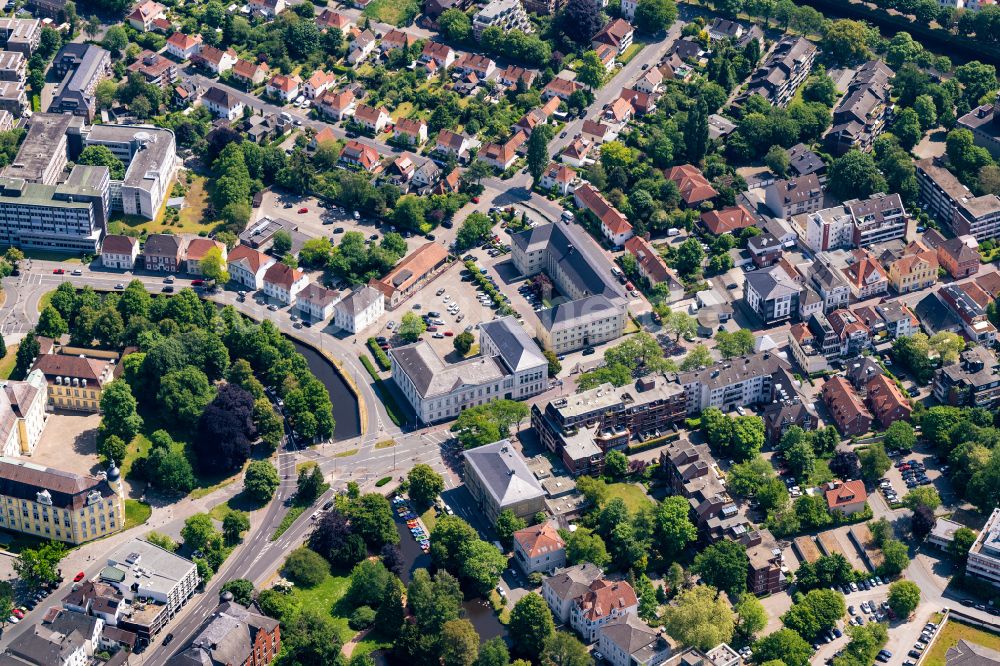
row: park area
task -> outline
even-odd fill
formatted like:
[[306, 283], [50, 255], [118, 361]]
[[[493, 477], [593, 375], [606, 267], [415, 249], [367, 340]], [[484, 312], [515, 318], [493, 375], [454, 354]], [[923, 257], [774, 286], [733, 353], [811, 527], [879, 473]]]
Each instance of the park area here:
[[949, 648], [954, 647], [961, 639], [994, 650], [1000, 650], [1000, 634], [983, 630], [954, 620], [949, 619], [928, 652], [924, 661], [922, 662], [923, 666], [946, 666], [946, 654]]
[[204, 217], [209, 205], [209, 188], [205, 177], [188, 172], [188, 176], [183, 182], [179, 179], [174, 183], [172, 195], [184, 197], [184, 205], [180, 209], [166, 208], [166, 200], [153, 221], [138, 216], [114, 215], [108, 225], [109, 233], [122, 234], [143, 238], [150, 234], [168, 232], [176, 234], [197, 234], [210, 231], [212, 226], [204, 223]]

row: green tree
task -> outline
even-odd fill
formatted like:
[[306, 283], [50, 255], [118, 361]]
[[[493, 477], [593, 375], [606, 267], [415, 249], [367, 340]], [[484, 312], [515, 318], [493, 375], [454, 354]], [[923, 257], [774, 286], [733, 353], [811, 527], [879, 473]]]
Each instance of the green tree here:
[[439, 28], [442, 34], [447, 40], [455, 42], [464, 42], [472, 35], [472, 25], [471, 20], [466, 13], [458, 9], [447, 9], [439, 15], [438, 22]]
[[55, 308], [48, 304], [41, 312], [36, 329], [37, 336], [38, 335], [57, 339], [68, 332], [68, 326], [66, 322]]
[[323, 491], [323, 487], [325, 483], [324, 477], [322, 472], [317, 464], [313, 463], [310, 465], [303, 466], [299, 471], [297, 481], [296, 502], [301, 505], [307, 506], [313, 503], [320, 495]]
[[714, 360], [711, 353], [705, 345], [699, 343], [694, 346], [685, 357], [680, 366], [681, 371], [693, 370], [703, 366], [709, 366], [713, 364]]
[[108, 384], [102, 393], [100, 404], [103, 415], [100, 428], [102, 436], [116, 436], [125, 442], [130, 442], [138, 433], [144, 422], [137, 412], [137, 402], [132, 393], [130, 385], [122, 379], [117, 379]]
[[785, 149], [778, 145], [773, 145], [768, 151], [764, 158], [764, 163], [773, 173], [782, 178], [787, 177], [790, 166], [790, 159]]
[[847, 199], [854, 197], [868, 197], [875, 193], [887, 191], [887, 184], [885, 179], [879, 171], [872, 155], [855, 150], [851, 150], [842, 156], [834, 160], [829, 169], [829, 189], [837, 197]]
[[677, 18], [678, 13], [676, 5], [672, 0], [639, 0], [635, 9], [635, 25], [640, 32], [651, 35], [656, 34], [668, 28]]
[[898, 575], [909, 566], [910, 560], [906, 545], [899, 541], [891, 538], [882, 545], [883, 563], [879, 568], [879, 574], [894, 577]]
[[964, 562], [968, 555], [977, 538], [976, 532], [966, 527], [961, 527], [956, 530], [949, 548], [949, 552], [957, 559]]
[[217, 247], [212, 247], [206, 253], [200, 263], [201, 274], [207, 279], [217, 284], [224, 284], [228, 282], [230, 277], [227, 268], [227, 264], [222, 255], [221, 249]]
[[272, 242], [272, 250], [275, 255], [282, 256], [290, 252], [292, 245], [292, 239], [290, 233], [284, 230], [280, 230], [274, 234]]
[[272, 497], [280, 484], [280, 480], [277, 470], [271, 462], [264, 460], [251, 461], [244, 474], [244, 491], [254, 500], [261, 503], [269, 501]]
[[225, 583], [220, 590], [223, 592], [229, 592], [233, 594], [234, 601], [244, 606], [248, 606], [253, 602], [254, 588], [253, 583], [246, 579], [234, 579]]
[[912, 426], [909, 422], [900, 420], [892, 422], [885, 431], [883, 442], [884, 448], [889, 450], [912, 449], [916, 444], [916, 437]]
[[444, 479], [426, 464], [417, 464], [408, 472], [409, 489], [408, 494], [419, 507], [429, 507], [444, 489]]
[[706, 651], [723, 642], [730, 642], [735, 630], [735, 621], [733, 612], [728, 602], [718, 592], [715, 588], [705, 585], [699, 585], [689, 590], [682, 591], [676, 595], [673, 603], [666, 608], [663, 618], [663, 627], [670, 636], [684, 645]]
[[685, 148], [687, 158], [693, 163], [700, 163], [705, 156], [708, 146], [709, 139], [708, 118], [709, 110], [704, 100], [698, 99], [688, 110], [684, 131]]
[[97, 449], [98, 453], [107, 464], [114, 460], [117, 463], [123, 461], [127, 451], [127, 445], [121, 438], [116, 435], [110, 435], [103, 437], [99, 437]]
[[83, 149], [77, 159], [77, 163], [82, 165], [99, 166], [104, 166], [109, 168], [111, 178], [117, 180], [123, 180], [125, 173], [125, 166], [123, 162], [116, 157], [106, 146], [100, 145], [93, 145]]
[[350, 503], [347, 513], [351, 521], [352, 531], [362, 537], [372, 549], [380, 548], [387, 543], [398, 544], [399, 536], [395, 528], [392, 509], [387, 499], [379, 493], [366, 493]]
[[510, 662], [509, 654], [506, 643], [499, 637], [495, 637], [481, 644], [479, 650], [479, 654], [474, 666], [508, 666]]
[[653, 535], [661, 555], [667, 559], [673, 559], [680, 555], [688, 545], [696, 540], [698, 531], [690, 519], [690, 507], [686, 499], [680, 496], [665, 497], [657, 506], [653, 515]]
[[15, 367], [12, 373], [13, 377], [23, 379], [28, 373], [40, 351], [40, 345], [37, 339], [35, 329], [30, 329], [22, 339], [18, 347], [15, 357]]
[[602, 84], [608, 72], [596, 51], [588, 50], [582, 54], [577, 70], [577, 79], [581, 84], [593, 89], [599, 88]]
[[474, 343], [475, 339], [471, 332], [464, 331], [453, 338], [453, 345], [456, 351], [463, 356], [467, 355], [470, 351]]
[[876, 442], [863, 449], [858, 452], [861, 468], [862, 478], [868, 481], [873, 481], [881, 477], [892, 465], [891, 460], [886, 453], [884, 445], [880, 442]]
[[704, 259], [704, 252], [698, 240], [694, 238], [689, 238], [681, 244], [678, 248], [674, 262], [674, 266], [681, 275], [690, 278], [700, 275], [701, 265]]
[[608, 564], [610, 560], [605, 544], [601, 536], [584, 527], [579, 528], [565, 536], [567, 562], [572, 565], [588, 562], [602, 568]]
[[441, 660], [442, 666], [472, 666], [477, 658], [480, 640], [478, 634], [469, 620], [461, 619], [454, 619], [445, 623], [442, 630], [442, 647]]
[[629, 463], [626, 455], [620, 451], [616, 450], [610, 450], [606, 456], [605, 463], [605, 470], [611, 476], [620, 479], [624, 477], [628, 474], [628, 467]]
[[871, 58], [871, 52], [868, 46], [868, 37], [870, 29], [863, 22], [843, 19], [832, 22], [825, 32], [821, 43], [824, 53], [829, 54], [832, 59], [840, 64], [851, 65]]
[[923, 486], [912, 489], [904, 498], [903, 505], [912, 510], [916, 510], [920, 506], [926, 507], [932, 511], [941, 505], [941, 498], [936, 489], [932, 486]]
[[157, 396], [161, 411], [174, 417], [180, 425], [194, 426], [201, 414], [214, 397], [215, 392], [204, 372], [193, 366], [187, 366], [182, 369], [170, 372], [162, 378]]
[[801, 636], [791, 629], [783, 628], [758, 640], [753, 646], [754, 661], [762, 664], [774, 660], [783, 663], [787, 666], [809, 666], [812, 653], [811, 645]]
[[897, 113], [892, 124], [892, 132], [899, 140], [901, 146], [907, 150], [911, 150], [919, 142], [923, 135], [919, 117], [916, 111], [911, 108], [906, 108]]
[[842, 618], [846, 611], [846, 606], [843, 595], [839, 592], [828, 589], [816, 589], [810, 591], [790, 608], [782, 617], [782, 621], [785, 627], [797, 632], [801, 636], [809, 640], [815, 640], [818, 635], [832, 627]]
[[13, 569], [21, 581], [33, 586], [44, 584], [54, 584], [60, 581], [58, 565], [66, 553], [66, 547], [62, 542], [48, 541], [35, 548], [24, 548], [13, 562]]
[[223, 532], [225, 540], [228, 544], [233, 545], [239, 542], [243, 533], [250, 529], [250, 525], [249, 518], [245, 512], [234, 510], [227, 513], [223, 521]]
[[405, 621], [405, 610], [403, 606], [400, 586], [393, 581], [384, 588], [378, 607], [373, 625], [379, 633], [391, 639], [398, 636]]
[[797, 498], [794, 504], [794, 513], [802, 525], [813, 528], [819, 528], [827, 525], [833, 520], [828, 512], [825, 498], [818, 495], [813, 496], [805, 495]]
[[541, 596], [534, 592], [530, 592], [519, 600], [512, 609], [508, 626], [515, 653], [529, 656], [542, 654], [546, 642], [555, 631], [552, 615], [547, 604]]
[[112, 56], [116, 57], [128, 46], [128, 35], [125, 29], [122, 25], [112, 25], [106, 32], [103, 42], [103, 46], [112, 52]]
[[716, 343], [716, 347], [725, 359], [749, 354], [753, 351], [755, 339], [753, 333], [748, 329], [740, 329], [732, 334], [727, 331], [720, 331], [715, 335]]
[[552, 125], [540, 125], [533, 130], [527, 144], [526, 155], [527, 166], [534, 182], [538, 183], [550, 161], [548, 145], [553, 135]]
[[542, 655], [543, 663], [553, 666], [592, 666], [594, 662], [585, 646], [573, 635], [564, 631], [557, 631], [550, 635], [545, 641]]
[[283, 575], [298, 584], [308, 588], [317, 586], [324, 581], [329, 574], [329, 563], [320, 555], [305, 547], [300, 547], [292, 551], [286, 559], [282, 569]]
[[526, 522], [515, 514], [509, 509], [505, 509], [498, 514], [495, 526], [501, 544], [508, 548], [512, 546], [514, 533], [527, 527]]
[[403, 339], [408, 342], [415, 342], [426, 330], [427, 326], [424, 320], [413, 312], [406, 312], [403, 316], [397, 330], [397, 334]]
[[452, 428], [465, 449], [473, 448], [495, 442], [508, 437], [512, 427], [530, 416], [527, 404], [511, 400], [501, 399], [463, 410]]
[[493, 226], [493, 220], [486, 215], [477, 212], [473, 212], [463, 221], [456, 236], [456, 250], [460, 252], [478, 245], [490, 234]]
[[759, 600], [751, 593], [745, 592], [740, 594], [734, 606], [734, 610], [736, 614], [736, 624], [735, 633], [744, 643], [752, 643], [756, 635], [766, 627], [767, 621], [767, 613]]
[[920, 587], [911, 581], [903, 580], [891, 583], [889, 590], [888, 601], [891, 608], [898, 618], [904, 619], [909, 618], [911, 614], [915, 611], [920, 601]]
[[749, 559], [744, 546], [734, 541], [724, 539], [704, 549], [695, 557], [692, 570], [699, 575], [705, 583], [735, 596], [743, 592], [746, 587], [746, 581]]

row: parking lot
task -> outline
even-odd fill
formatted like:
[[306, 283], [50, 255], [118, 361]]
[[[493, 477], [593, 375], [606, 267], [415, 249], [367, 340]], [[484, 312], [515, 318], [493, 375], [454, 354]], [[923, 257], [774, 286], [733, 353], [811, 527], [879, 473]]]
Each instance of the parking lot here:
[[[894, 456], [893, 465], [884, 476], [897, 496], [899, 501], [903, 500], [908, 492], [914, 488], [932, 484], [941, 496], [943, 501], [947, 504], [955, 498], [950, 482], [942, 473], [947, 469], [938, 465], [936, 460], [936, 456], [928, 452], [915, 451], [904, 456]], [[918, 463], [915, 468], [905, 470], [901, 468], [912, 462]], [[921, 472], [926, 475], [926, 481], [922, 481]], [[908, 487], [905, 479], [913, 479]]]
[[[429, 342], [438, 354], [448, 362], [462, 360], [453, 345], [454, 336], [470, 327], [478, 346], [478, 332], [475, 327], [480, 323], [494, 319], [495, 311], [478, 299], [482, 292], [470, 281], [463, 281], [461, 273], [465, 268], [462, 262], [457, 262], [420, 290], [394, 310], [386, 312], [379, 321], [377, 328], [372, 328], [372, 334], [389, 338], [393, 344], [402, 344], [392, 338], [405, 312], [413, 312], [421, 316], [428, 315], [431, 320], [428, 330], [422, 337]], [[387, 328], [391, 321], [392, 328]]]

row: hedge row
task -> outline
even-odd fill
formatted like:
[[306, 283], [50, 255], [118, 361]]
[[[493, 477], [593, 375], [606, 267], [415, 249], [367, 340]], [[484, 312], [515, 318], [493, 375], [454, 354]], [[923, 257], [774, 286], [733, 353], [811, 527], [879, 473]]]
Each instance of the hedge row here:
[[671, 432], [661, 436], [632, 444], [627, 445], [627, 453], [632, 454], [637, 453], [661, 446], [667, 442], [676, 440], [680, 437], [680, 432]]
[[391, 369], [391, 363], [388, 356], [375, 339], [374, 337], [369, 337], [367, 340], [367, 345], [380, 369], [384, 371], [387, 371]]

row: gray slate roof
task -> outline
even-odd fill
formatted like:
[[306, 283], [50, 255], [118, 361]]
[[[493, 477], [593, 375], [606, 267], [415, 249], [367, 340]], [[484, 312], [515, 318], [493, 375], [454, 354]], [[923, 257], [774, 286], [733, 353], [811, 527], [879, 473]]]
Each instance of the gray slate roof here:
[[495, 320], [481, 323], [481, 334], [489, 337], [499, 349], [500, 356], [510, 369], [515, 372], [548, 363], [534, 341], [518, 323], [514, 317], [508, 316]]
[[464, 456], [468, 465], [472, 468], [498, 505], [501, 507], [545, 496], [545, 491], [529, 469], [523, 458], [512, 445], [510, 441], [505, 439], [488, 445], [465, 451]]
[[601, 569], [592, 563], [586, 562], [559, 570], [545, 581], [545, 585], [549, 587], [560, 600], [573, 599], [587, 593], [591, 584], [602, 577], [603, 573]]
[[476, 386], [506, 376], [507, 372], [494, 357], [477, 356], [458, 363], [446, 364], [435, 352], [428, 342], [424, 341], [393, 349], [389, 352], [394, 364], [410, 379], [421, 398], [427, 398], [450, 393], [464, 386]]
[[794, 282], [780, 266], [776, 265], [755, 272], [747, 273], [745, 278], [749, 286], [764, 300], [769, 300], [800, 292], [800, 286]]
[[537, 314], [541, 325], [548, 330], [552, 330], [556, 328], [566, 328], [581, 325], [595, 319], [608, 316], [619, 309], [607, 298], [602, 295], [592, 296], [561, 304], [551, 308], [541, 310]]
[[335, 308], [352, 316], [363, 311], [378, 299], [383, 299], [383, 293], [369, 286], [362, 286], [357, 288], [349, 295], [336, 304]]

